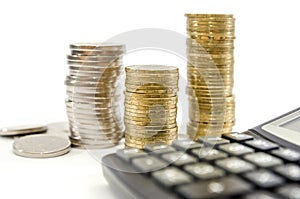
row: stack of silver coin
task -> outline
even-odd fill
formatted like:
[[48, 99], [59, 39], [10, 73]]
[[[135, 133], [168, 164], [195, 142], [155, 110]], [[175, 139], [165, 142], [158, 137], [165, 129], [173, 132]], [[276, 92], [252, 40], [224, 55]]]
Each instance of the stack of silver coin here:
[[71, 50], [71, 54], [67, 56], [69, 68], [69, 74], [66, 78], [67, 93], [66, 106], [70, 129], [70, 139], [73, 145], [82, 147], [99, 148], [111, 147], [117, 144], [123, 135], [124, 131], [124, 125], [120, 110], [122, 95], [122, 86], [120, 83], [120, 77], [123, 71], [122, 57], [125, 51], [125, 46], [117, 44], [93, 43], [79, 43], [70, 45]]

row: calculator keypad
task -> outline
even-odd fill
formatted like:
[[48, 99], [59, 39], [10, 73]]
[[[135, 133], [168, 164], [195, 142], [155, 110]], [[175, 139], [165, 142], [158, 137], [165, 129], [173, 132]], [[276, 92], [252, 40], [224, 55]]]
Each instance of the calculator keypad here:
[[258, 170], [247, 173], [244, 175], [248, 180], [252, 182], [256, 185], [262, 188], [270, 188], [281, 185], [284, 183], [284, 179], [281, 177], [267, 170], [261, 169], [263, 170]]
[[218, 147], [221, 150], [228, 153], [229, 154], [235, 156], [239, 156], [254, 152], [254, 149], [248, 147], [238, 143], [232, 143], [230, 144], [222, 145]]
[[251, 184], [248, 183], [238, 177], [234, 176], [226, 176], [228, 177], [216, 180], [205, 181], [196, 183], [192, 183], [188, 185], [184, 185], [179, 187], [177, 190], [178, 191], [180, 195], [184, 196], [186, 198], [196, 199], [200, 199], [219, 198], [219, 197], [224, 198], [227, 196], [235, 196], [243, 194], [250, 192], [252, 188]]
[[192, 177], [186, 173], [180, 170], [175, 167], [169, 167], [152, 173], [152, 175], [158, 182], [167, 187], [178, 186], [176, 185], [184, 184], [192, 182]]
[[263, 152], [259, 152], [257, 153], [249, 154], [244, 156], [245, 160], [246, 160], [255, 164], [260, 167], [266, 168], [267, 167], [273, 167], [281, 164], [284, 162], [280, 159]]
[[238, 199], [274, 199], [291, 198], [295, 199], [300, 198], [300, 152], [279, 146], [279, 145], [264, 139], [258, 139], [248, 134], [232, 133], [217, 137], [211, 137], [201, 138], [197, 141], [187, 140], [178, 140], [173, 142], [171, 146], [161, 143], [153, 144], [145, 146], [145, 150], [133, 149], [129, 148], [117, 151], [116, 156], [120, 159], [141, 172], [135, 175], [145, 175], [148, 179], [162, 188], [168, 190], [180, 198], [189, 199], [209, 199], [218, 198], [227, 199], [231, 198]]

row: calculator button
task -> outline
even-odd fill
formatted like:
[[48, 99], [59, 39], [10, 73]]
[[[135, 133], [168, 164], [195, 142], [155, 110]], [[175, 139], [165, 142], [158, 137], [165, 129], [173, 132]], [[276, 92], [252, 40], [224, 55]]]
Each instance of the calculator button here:
[[196, 149], [192, 150], [192, 154], [196, 156], [201, 159], [208, 160], [206, 161], [211, 161], [219, 159], [227, 158], [228, 156], [229, 155], [216, 149], [214, 149], [207, 147], [208, 148], [204, 148]]
[[189, 173], [197, 178], [202, 179], [206, 179], [204, 180], [211, 179], [221, 177], [223, 177], [225, 174], [226, 173], [222, 170], [206, 163], [199, 163], [191, 165], [187, 165], [184, 167], [184, 171], [185, 170]]
[[259, 170], [247, 173], [243, 176], [246, 178], [250, 181], [254, 183], [256, 185], [262, 188], [270, 188], [278, 186], [283, 184], [284, 183], [284, 179], [276, 175], [269, 171], [262, 169], [263, 170]]
[[147, 157], [136, 158], [132, 160], [132, 164], [138, 169], [142, 172], [145, 173], [155, 171], [164, 168], [168, 166], [168, 163], [165, 162], [155, 157], [151, 156], [147, 156]]
[[178, 185], [192, 182], [192, 177], [178, 169], [174, 167], [171, 167], [152, 173], [153, 178], [163, 185], [167, 187], [170, 187]]
[[274, 169], [276, 172], [292, 181], [298, 181], [299, 183], [300, 179], [300, 167], [298, 165], [294, 164], [286, 164], [288, 165], [283, 165], [279, 166]]
[[283, 163], [282, 160], [270, 155], [263, 152], [257, 152], [259, 153], [248, 154], [244, 156], [245, 159], [255, 164], [260, 167], [266, 168], [267, 167], [271, 167], [275, 166], [280, 165]]
[[300, 199], [300, 185], [298, 184], [291, 184], [286, 186], [285, 186], [278, 189], [277, 192], [281, 195], [289, 199]]
[[231, 176], [217, 180], [206, 181], [197, 183], [193, 183], [188, 185], [184, 185], [180, 186], [177, 190], [178, 191], [180, 195], [187, 199], [204, 199], [223, 198], [231, 196], [235, 196], [239, 195], [246, 194], [251, 191], [252, 187], [251, 185], [239, 178], [235, 176]]
[[287, 161], [293, 162], [297, 162], [300, 161], [300, 152], [290, 149], [282, 148], [279, 149], [271, 151], [272, 154], [277, 156]]
[[176, 166], [181, 166], [186, 164], [195, 163], [197, 162], [197, 160], [196, 158], [181, 151], [177, 151], [179, 152], [173, 152], [165, 154], [162, 155], [162, 158], [167, 161], [167, 162]]
[[244, 155], [249, 153], [253, 153], [254, 151], [254, 149], [248, 147], [238, 143], [230, 143], [232, 144], [221, 145], [218, 147], [219, 149], [228, 153], [231, 155], [236, 156]]
[[247, 135], [248, 134], [237, 133], [233, 133], [229, 134], [225, 134], [221, 136], [232, 141], [237, 142], [242, 142], [252, 140], [254, 139], [253, 136]]
[[265, 191], [259, 191], [252, 193], [242, 198], [245, 199], [280, 199], [283, 198], [277, 195], [273, 195], [275, 194]]
[[230, 142], [229, 140], [219, 137], [201, 137], [198, 139], [200, 143], [204, 144], [206, 146], [218, 146], [224, 144], [229, 144]]
[[148, 154], [143, 151], [139, 149], [133, 148], [128, 148], [126, 149], [121, 149], [117, 150], [116, 155], [120, 158], [128, 162], [130, 162], [130, 160], [134, 158], [148, 156], [146, 155]]
[[232, 157], [227, 159], [217, 160], [215, 163], [216, 165], [224, 169], [229, 172], [236, 174], [247, 172], [251, 171], [255, 169], [255, 166], [252, 164], [236, 157]]
[[268, 140], [256, 139], [254, 140], [246, 141], [245, 144], [257, 150], [263, 151], [267, 151], [272, 150], [279, 148], [279, 144], [278, 146], [277, 144], [267, 141]]
[[150, 144], [145, 146], [145, 150], [152, 153], [157, 154], [157, 155], [167, 153], [177, 151], [174, 148], [164, 143], [157, 143], [155, 144]]
[[199, 148], [203, 147], [203, 144], [201, 144], [192, 140], [176, 140], [172, 142], [172, 145], [173, 147], [178, 149], [179, 150], [184, 151], [192, 149]]

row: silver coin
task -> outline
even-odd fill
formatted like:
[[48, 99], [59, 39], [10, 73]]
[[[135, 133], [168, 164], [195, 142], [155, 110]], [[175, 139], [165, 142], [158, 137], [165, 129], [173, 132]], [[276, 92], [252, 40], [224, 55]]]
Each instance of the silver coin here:
[[111, 51], [105, 50], [106, 51], [102, 50], [87, 50], [81, 49], [83, 50], [78, 50], [74, 49], [76, 50], [71, 50], [71, 54], [73, 55], [90, 56], [120, 56], [125, 53], [124, 52], [123, 50], [109, 50]]
[[110, 83], [119, 81], [122, 79], [118, 76], [112, 77], [110, 74], [109, 77], [103, 76], [98, 76], [84, 77], [70, 75], [70, 76], [65, 77], [67, 78], [65, 79], [70, 81], [73, 80], [81, 82], [95, 82], [100, 83], [102, 82], [110, 84]]
[[97, 109], [93, 109], [75, 108], [66, 106], [67, 113], [76, 115], [81, 116], [79, 115], [90, 117], [100, 117], [110, 115], [114, 115], [118, 114], [120, 115], [121, 113], [119, 109], [119, 107], [102, 109], [98, 110]]
[[110, 144], [114, 145], [118, 143], [120, 139], [104, 139], [100, 140], [96, 139], [88, 139], [78, 138], [74, 137], [76, 138], [69, 136], [71, 137], [69, 137], [72, 143], [75, 142], [79, 144], [86, 145], [109, 145], [107, 144], [112, 145]]
[[88, 121], [92, 122], [92, 121], [96, 122], [107, 121], [111, 120], [114, 121], [120, 121], [124, 118], [122, 116], [113, 114], [113, 115], [110, 114], [98, 116], [92, 115], [82, 115], [71, 113], [68, 112], [67, 115], [70, 120], [79, 122]]
[[94, 129], [96, 130], [101, 129], [101, 130], [104, 129], [119, 128], [119, 129], [124, 125], [122, 120], [118, 121], [108, 122], [94, 121], [96, 122], [86, 122], [78, 121], [78, 118], [77, 120], [73, 120], [69, 118], [69, 120], [68, 120], [70, 124], [73, 128], [77, 128]]
[[68, 80], [65, 80], [65, 85], [70, 86], [89, 87], [87, 88], [97, 88], [106, 89], [104, 88], [113, 89], [117, 89], [115, 88], [119, 85], [117, 85], [117, 82], [90, 82], [84, 81], [70, 80], [66, 79]]
[[80, 131], [81, 130], [97, 130], [104, 131], [114, 129], [119, 129], [123, 130], [124, 123], [113, 123], [98, 125], [100, 124], [92, 124], [94, 125], [88, 124], [84, 124], [72, 123], [70, 120], [70, 124], [72, 131], [73, 129], [75, 130], [77, 129], [79, 133]]
[[72, 138], [69, 138], [72, 144], [72, 146], [80, 149], [94, 150], [103, 149], [114, 147], [118, 145], [120, 143], [114, 144], [109, 144], [93, 145], [88, 145], [76, 142], [76, 141], [70, 139]]
[[69, 152], [71, 148], [71, 144], [69, 140], [58, 136], [44, 134], [42, 135], [30, 135], [22, 137], [16, 140], [15, 141], [13, 145], [13, 152], [17, 155], [30, 158], [45, 158], [56, 157], [62, 155], [63, 155]]
[[123, 118], [121, 117], [113, 117], [115, 116], [108, 118], [89, 118], [81, 119], [83, 118], [78, 118], [74, 115], [70, 115], [69, 117], [69, 121], [72, 121], [73, 123], [88, 124], [95, 124], [108, 123], [121, 122]]
[[66, 107], [67, 112], [68, 114], [72, 114], [76, 116], [80, 116], [85, 117], [83, 116], [92, 117], [104, 117], [108, 115], [120, 115], [121, 113], [120, 109], [119, 111], [118, 108], [119, 107], [106, 109], [94, 110], [83, 109], [77, 108], [75, 109], [71, 107]]
[[122, 138], [123, 134], [121, 133], [108, 134], [104, 135], [97, 135], [89, 134], [81, 133], [80, 136], [83, 139], [91, 139], [104, 140], [108, 140], [106, 139], [110, 140], [113, 139], [120, 140], [118, 139]]
[[99, 62], [93, 61], [95, 62], [89, 61], [88, 62], [86, 61], [69, 60], [67, 62], [68, 66], [69, 65], [81, 67], [95, 67], [108, 68], [116, 66], [122, 66], [122, 59], [119, 59], [115, 60], [111, 62]]
[[30, 125], [24, 125], [9, 127], [5, 127], [0, 129], [0, 135], [3, 136], [13, 136], [20, 135], [31, 134], [42, 133], [46, 132], [47, 128], [47, 126], [38, 124], [32, 124]]
[[70, 135], [72, 135], [72, 137], [78, 137], [86, 139], [94, 139], [99, 140], [116, 139], [121, 139], [119, 138], [123, 137], [124, 131], [115, 131], [111, 133], [109, 133], [94, 134], [83, 132], [71, 131]]
[[76, 93], [74, 92], [85, 94], [94, 94], [98, 96], [103, 95], [101, 96], [105, 95], [106, 96], [115, 95], [115, 93], [122, 94], [123, 90], [123, 87], [119, 86], [113, 89], [114, 88], [102, 88], [96, 87], [92, 88], [88, 87], [70, 86], [67, 86], [67, 92], [69, 92]]
[[84, 65], [80, 65], [76, 64], [78, 65], [69, 65], [69, 69], [72, 70], [76, 70], [80, 72], [97, 73], [101, 72], [107, 74], [112, 74], [116, 72], [121, 72], [123, 70], [123, 66], [121, 65], [115, 64], [117, 65], [105, 65], [101, 66], [97, 65], [96, 66], [92, 65], [90, 66], [86, 64]]
[[[119, 106], [119, 104], [118, 103], [114, 103], [109, 105], [107, 103], [103, 105], [104, 104], [99, 104], [83, 103], [78, 103], [70, 101], [66, 101], [66, 106], [70, 107], [71, 108], [77, 108], [86, 109], [99, 110], [113, 108], [118, 108]], [[101, 106], [102, 105], [104, 106]]]
[[72, 96], [68, 96], [68, 100], [69, 100], [73, 102], [82, 103], [99, 104], [103, 105], [107, 104], [108, 105], [120, 103], [120, 98], [118, 99], [94, 99], [78, 97]]
[[125, 50], [125, 45], [120, 44], [108, 43], [92, 43], [86, 42], [88, 43], [75, 43], [70, 45], [70, 47], [72, 50], [77, 49], [83, 49], [93, 50], [110, 51], [114, 51]]
[[92, 129], [76, 128], [72, 128], [71, 126], [71, 131], [73, 134], [78, 136], [84, 134], [88, 135], [101, 136], [107, 136], [117, 134], [121, 134], [125, 131], [122, 129], [117, 128], [101, 129], [96, 130]]
[[[119, 59], [119, 56], [103, 56], [91, 55], [87, 56], [77, 55], [67, 55], [67, 59], [70, 60], [86, 61], [91, 62], [89, 61], [94, 62], [111, 62], [116, 60]], [[120, 57], [122, 57], [121, 55]]]
[[73, 95], [77, 97], [86, 97], [88, 98], [101, 97], [105, 98], [112, 97], [115, 95], [119, 95], [118, 96], [122, 95], [122, 92], [121, 91], [117, 92], [114, 91], [105, 93], [100, 93], [102, 92], [96, 93], [82, 92], [78, 90], [75, 89], [75, 86], [74, 89], [75, 90], [68, 89], [66, 93], [68, 96], [72, 96]]
[[98, 77], [100, 79], [101, 77], [101, 81], [103, 80], [104, 82], [107, 78], [107, 80], [113, 80], [118, 78], [119, 76], [124, 74], [124, 73], [123, 69], [121, 72], [120, 70], [112, 72], [100, 71], [87, 71], [79, 69], [69, 69], [69, 75], [75, 76], [78, 77], [85, 77], [83, 78], [90, 77]]
[[120, 118], [124, 117], [122, 116], [120, 111], [113, 112], [101, 113], [103, 112], [97, 113], [98, 112], [91, 113], [87, 113], [87, 114], [74, 111], [74, 110], [67, 109], [67, 115], [74, 118], [91, 119], [99, 119], [112, 118]]
[[[77, 95], [76, 91], [75, 93], [67, 94], [69, 100], [73, 101], [77, 101], [76, 100], [76, 99], [81, 100], [86, 100], [84, 101], [88, 103], [91, 102], [100, 102], [98, 103], [103, 102], [103, 103], [112, 102], [120, 102], [118, 101], [123, 98], [122, 97], [121, 95], [114, 95], [113, 97], [109, 96], [108, 97], [106, 96], [101, 97], [103, 96], [101, 96], [99, 97], [95, 95], [91, 97], [92, 96], [89, 96]], [[75, 100], [71, 100], [74, 98]]]

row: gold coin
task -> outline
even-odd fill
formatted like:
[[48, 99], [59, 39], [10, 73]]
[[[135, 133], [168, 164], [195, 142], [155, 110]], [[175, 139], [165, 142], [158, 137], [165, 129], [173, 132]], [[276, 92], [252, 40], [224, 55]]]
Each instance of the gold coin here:
[[138, 117], [125, 115], [124, 118], [124, 119], [129, 120], [133, 122], [138, 122], [155, 123], [161, 124], [168, 123], [175, 123], [176, 121], [176, 116], [165, 117], [161, 117], [161, 118], [157, 116], [153, 117]]
[[141, 99], [146, 98], [167, 98], [176, 97], [177, 95], [176, 93], [168, 94], [169, 93], [165, 94], [143, 94], [135, 93], [125, 92], [125, 96], [128, 97], [134, 96], [133, 97]]
[[153, 130], [170, 129], [176, 128], [177, 127], [177, 123], [167, 124], [151, 125], [142, 126], [138, 126], [133, 124], [127, 123], [125, 121], [125, 127], [127, 128], [139, 130], [151, 130], [149, 131]]
[[159, 74], [153, 73], [155, 74], [150, 73], [144, 74], [128, 73], [126, 73], [126, 78], [135, 79], [158, 79], [160, 78], [173, 79], [175, 80], [179, 78], [179, 73], [170, 74], [168, 73]]
[[166, 137], [153, 136], [148, 138], [149, 137], [139, 137], [128, 135], [125, 131], [125, 142], [128, 143], [145, 144], [147, 144], [152, 141], [160, 142], [163, 141], [172, 141], [177, 138], [177, 134], [175, 135], [170, 136]]
[[135, 121], [124, 118], [124, 122], [127, 124], [135, 125], [140, 126], [160, 126], [171, 125], [175, 123], [177, 122], [173, 120], [167, 121], [162, 121], [158, 122], [148, 121], [141, 122], [143, 121]]
[[166, 83], [166, 85], [154, 83], [149, 83], [147, 84], [141, 85], [137, 85], [127, 84], [125, 85], [126, 89], [145, 90], [165, 90], [174, 89], [172, 90], [177, 89], [178, 91], [178, 86], [177, 84], [171, 85], [167, 85]]
[[131, 100], [139, 100], [149, 102], [164, 102], [177, 101], [178, 99], [178, 97], [177, 96], [169, 97], [164, 97], [166, 98], [160, 97], [155, 98], [151, 97], [145, 97], [140, 95], [132, 94], [127, 93], [125, 97], [127, 97], [124, 99]]
[[174, 66], [156, 65], [130, 65], [132, 66], [127, 66], [125, 69], [126, 73], [140, 73], [145, 74], [149, 73], [154, 74], [167, 73], [171, 74], [172, 73], [178, 73], [178, 68], [174, 67]]
[[177, 108], [177, 102], [151, 102], [135, 101], [129, 101], [131, 102], [125, 101], [125, 108], [139, 109], [144, 110], [150, 106], [164, 106], [165, 109], [170, 109]]
[[177, 113], [177, 109], [176, 107], [172, 109], [167, 109], [163, 106], [159, 106], [161, 105], [157, 106], [146, 107], [141, 110], [137, 109], [133, 109], [126, 107], [129, 109], [125, 109], [125, 112], [133, 113], [138, 114], [175, 114]]
[[150, 83], [151, 84], [155, 84], [156, 85], [169, 87], [170, 86], [174, 86], [178, 87], [178, 81], [174, 80], [171, 80], [169, 81], [165, 79], [157, 80], [149, 80], [149, 81], [144, 79], [138, 80], [132, 80], [126, 79], [125, 83], [126, 87], [128, 85], [135, 86], [139, 86], [139, 87], [143, 86], [148, 87]]
[[165, 113], [167, 112], [159, 113], [153, 113], [155, 112], [144, 114], [131, 112], [128, 110], [126, 110], [124, 114], [127, 117], [133, 117], [148, 118], [153, 118], [151, 117], [159, 118], [174, 117], [176, 118], [177, 114], [177, 112], [173, 113]]
[[233, 14], [206, 14], [190, 13], [186, 13], [185, 16], [187, 17], [194, 18], [192, 17], [209, 18], [233, 18]]
[[164, 134], [172, 132], [176, 132], [178, 131], [178, 127], [176, 124], [175, 126], [171, 128], [160, 127], [152, 128], [154, 127], [148, 128], [146, 127], [142, 128], [137, 128], [136, 126], [132, 125], [125, 125], [125, 130], [129, 132], [134, 133], [147, 134], [147, 133], [151, 134], [156, 133], [160, 133]]

